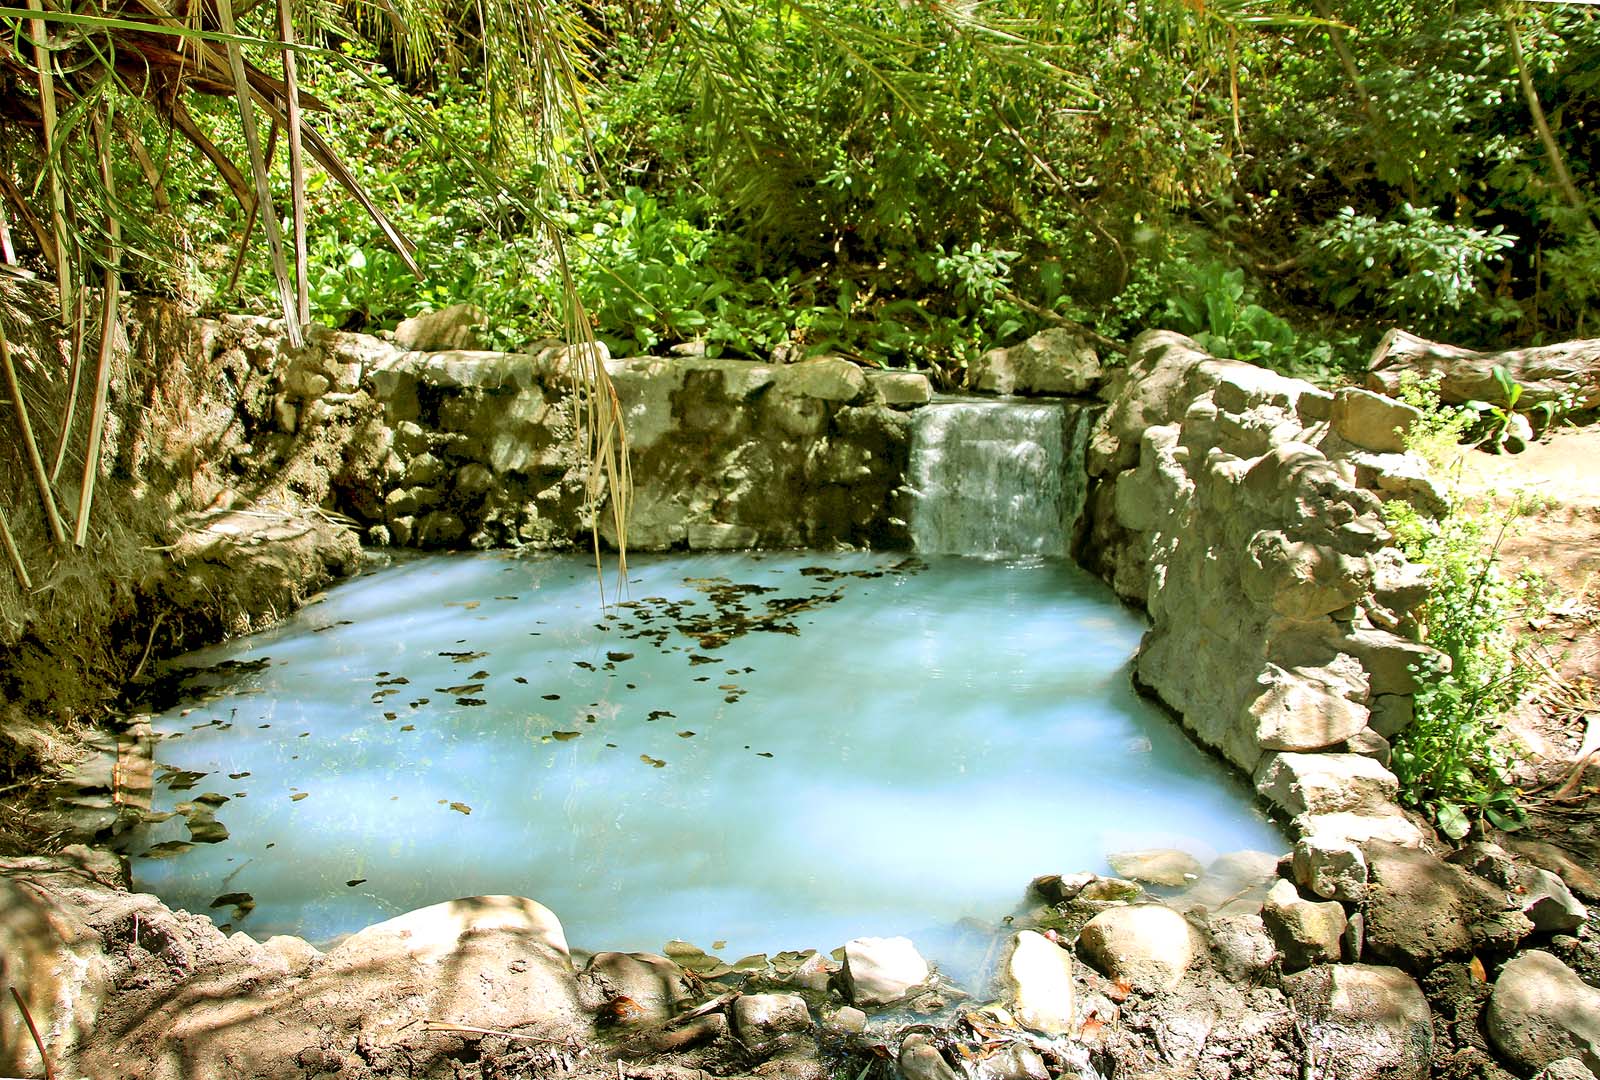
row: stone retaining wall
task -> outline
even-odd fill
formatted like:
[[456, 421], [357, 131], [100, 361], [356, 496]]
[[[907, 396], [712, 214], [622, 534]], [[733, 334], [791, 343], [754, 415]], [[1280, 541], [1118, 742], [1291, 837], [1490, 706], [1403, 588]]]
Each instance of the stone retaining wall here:
[[[250, 361], [236, 400], [242, 426], [253, 433], [248, 468], [259, 473], [289, 466], [310, 446], [333, 444], [322, 489], [303, 492], [354, 518], [372, 542], [425, 548], [562, 547], [588, 541], [583, 472], [573, 441], [573, 388], [569, 351], [556, 346], [534, 354], [408, 351], [366, 335], [316, 331], [306, 349], [291, 352], [271, 321], [229, 317], [208, 327], [206, 363], [235, 352]], [[907, 543], [901, 488], [910, 436], [902, 409], [927, 402], [931, 389], [920, 374], [871, 372], [834, 357], [785, 366], [701, 358], [642, 358], [606, 361], [625, 415], [631, 454], [633, 511], [626, 543], [636, 550], [854, 545], [892, 548]]]
[[1091, 528], [1081, 557], [1124, 597], [1146, 609], [1152, 621], [1135, 666], [1138, 680], [1176, 711], [1192, 734], [1256, 780], [1258, 791], [1306, 833], [1359, 841], [1377, 838], [1415, 845], [1424, 833], [1395, 807], [1396, 779], [1387, 771], [1388, 739], [1408, 724], [1419, 665], [1444, 659], [1411, 639], [1413, 608], [1425, 598], [1425, 580], [1393, 546], [1382, 517], [1383, 498], [1408, 498], [1429, 511], [1443, 504], [1416, 457], [1403, 452], [1397, 429], [1412, 421], [1402, 406], [1360, 390], [1325, 391], [1250, 365], [1211, 358], [1181, 335], [1155, 331], [1135, 340], [1128, 366], [1106, 392], [1110, 405], [1090, 444]]

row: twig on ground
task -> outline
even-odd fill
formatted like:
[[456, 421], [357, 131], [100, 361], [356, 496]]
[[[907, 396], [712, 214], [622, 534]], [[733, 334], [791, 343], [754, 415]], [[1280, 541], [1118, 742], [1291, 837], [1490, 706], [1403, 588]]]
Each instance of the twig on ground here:
[[40, 1055], [46, 1080], [54, 1080], [54, 1070], [30, 1012], [17, 989], [13, 985], [10, 989], [13, 998], [21, 1014], [36, 1047]]

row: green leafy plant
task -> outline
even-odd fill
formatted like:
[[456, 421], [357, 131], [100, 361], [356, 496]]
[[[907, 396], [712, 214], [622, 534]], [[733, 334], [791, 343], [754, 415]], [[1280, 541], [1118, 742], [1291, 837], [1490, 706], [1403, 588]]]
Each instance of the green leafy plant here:
[[1218, 261], [1191, 268], [1188, 280], [1166, 301], [1166, 316], [1171, 327], [1191, 335], [1206, 350], [1220, 357], [1263, 362], [1282, 361], [1293, 353], [1297, 335], [1286, 321], [1249, 299], [1243, 269], [1229, 269]]
[[[1429, 518], [1405, 501], [1387, 502], [1384, 512], [1396, 543], [1411, 561], [1427, 569], [1429, 593], [1417, 613], [1423, 640], [1443, 656], [1419, 669], [1413, 722], [1394, 738], [1391, 762], [1404, 800], [1428, 813], [1446, 836], [1462, 839], [1479, 818], [1505, 830], [1520, 826], [1523, 816], [1508, 776], [1515, 750], [1504, 738], [1499, 721], [1529, 683], [1529, 669], [1518, 662], [1516, 641], [1510, 630], [1512, 620], [1539, 597], [1536, 580], [1509, 580], [1500, 572], [1498, 551], [1513, 516], [1497, 520], [1456, 510], [1440, 519]], [[1400, 396], [1425, 409], [1407, 442], [1426, 455], [1439, 450], [1441, 441], [1457, 437], [1474, 415], [1470, 410], [1438, 406], [1436, 379], [1403, 381]]]

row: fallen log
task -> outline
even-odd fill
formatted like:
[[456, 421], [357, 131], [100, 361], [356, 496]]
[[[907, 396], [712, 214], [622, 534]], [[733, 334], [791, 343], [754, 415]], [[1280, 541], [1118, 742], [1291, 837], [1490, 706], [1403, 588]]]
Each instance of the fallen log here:
[[1476, 400], [1507, 408], [1506, 394], [1493, 370], [1501, 366], [1522, 389], [1515, 406], [1522, 411], [1567, 394], [1572, 397], [1570, 409], [1586, 409], [1600, 406], [1600, 339], [1581, 339], [1543, 346], [1493, 352], [1481, 352], [1427, 340], [1399, 329], [1389, 330], [1372, 354], [1366, 381], [1368, 388], [1392, 395], [1398, 389], [1403, 373], [1410, 372], [1423, 377], [1438, 375], [1440, 401], [1450, 405]]

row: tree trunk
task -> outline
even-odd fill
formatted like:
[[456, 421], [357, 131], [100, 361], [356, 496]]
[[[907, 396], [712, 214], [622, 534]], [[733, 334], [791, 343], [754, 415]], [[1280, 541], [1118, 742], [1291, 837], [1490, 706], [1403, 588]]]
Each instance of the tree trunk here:
[[1505, 396], [1493, 372], [1502, 366], [1523, 390], [1516, 404], [1523, 410], [1571, 392], [1575, 409], [1600, 406], [1600, 339], [1581, 339], [1550, 345], [1494, 352], [1480, 352], [1430, 341], [1396, 328], [1388, 332], [1373, 353], [1366, 382], [1370, 388], [1392, 394], [1398, 387], [1403, 373], [1410, 372], [1420, 376], [1440, 375], [1440, 400], [1451, 405], [1477, 399], [1506, 407]]

